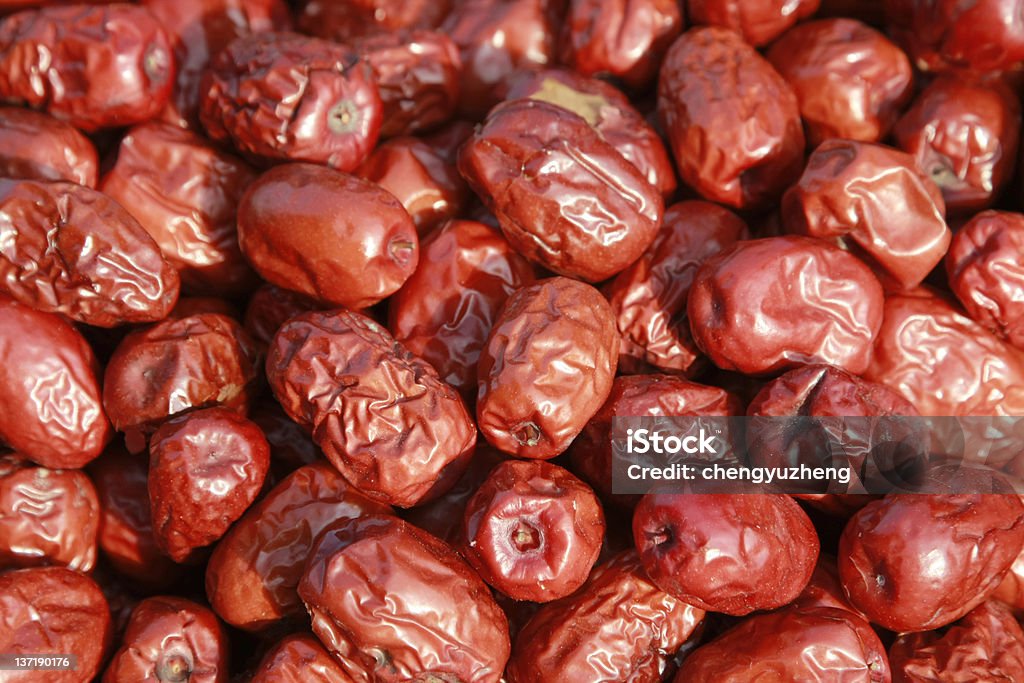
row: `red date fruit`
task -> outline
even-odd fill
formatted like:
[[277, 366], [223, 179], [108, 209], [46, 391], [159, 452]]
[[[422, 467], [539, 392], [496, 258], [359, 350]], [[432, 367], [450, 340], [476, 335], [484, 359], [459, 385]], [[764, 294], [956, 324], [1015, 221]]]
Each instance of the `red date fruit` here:
[[1024, 283], [1024, 214], [990, 211], [976, 215], [954, 235], [945, 263], [951, 289], [972, 318], [1016, 347], [1024, 351], [1024, 299], [1020, 296]]
[[145, 587], [161, 588], [170, 584], [180, 574], [177, 565], [162, 553], [154, 535], [148, 487], [148, 461], [144, 458], [129, 454], [120, 447], [112, 447], [88, 467], [97, 492], [101, 511], [98, 544], [109, 564], [120, 574]]
[[835, 558], [822, 554], [819, 559], [809, 582], [798, 597], [791, 605], [799, 609], [828, 608], [846, 610], [864, 618], [861, 613], [849, 603], [840, 580]]
[[997, 600], [1010, 606], [1017, 613], [1024, 609], [1024, 552], [1014, 560], [1010, 569], [997, 589], [992, 595], [992, 599]]
[[464, 554], [469, 563], [489, 585], [513, 599], [547, 602], [570, 595], [585, 582], [598, 556], [605, 530], [604, 516], [599, 502], [591, 488], [561, 467], [542, 461], [506, 461], [494, 469], [469, 501], [464, 516], [463, 525], [466, 542]]
[[106, 368], [103, 391], [103, 403], [115, 428], [130, 437], [129, 448], [135, 452], [139, 444], [132, 440], [141, 435], [150, 434], [167, 418], [192, 409], [220, 405], [239, 411], [246, 410], [259, 375], [258, 356], [252, 341], [237, 322], [227, 316], [207, 313], [179, 319], [173, 319], [129, 334], [115, 350]]
[[81, 467], [99, 455], [111, 436], [111, 429], [101, 401], [97, 361], [88, 343], [73, 326], [60, 316], [40, 312], [0, 294], [0, 356], [4, 361], [0, 366], [0, 441], [42, 466], [54, 469]]
[[913, 88], [913, 71], [907, 56], [880, 32], [856, 20], [837, 18], [800, 24], [788, 31], [772, 46], [766, 57], [779, 73], [792, 87], [797, 97], [809, 144], [815, 147], [829, 138], [841, 138], [876, 143], [884, 138], [911, 97]]
[[497, 218], [507, 239], [521, 254], [561, 275], [597, 282], [614, 275], [638, 259], [653, 240], [663, 215], [663, 200], [655, 188], [583, 118], [557, 105], [530, 99], [509, 100], [491, 111], [485, 123], [461, 149], [459, 170]]
[[77, 470], [52, 470], [41, 467], [20, 465], [0, 459], [0, 567], [24, 567], [53, 564], [84, 572], [92, 571], [96, 559], [100, 506], [94, 486], [87, 475]]
[[158, 545], [175, 562], [185, 562], [195, 557], [196, 551], [218, 540], [255, 500], [261, 489], [269, 466], [270, 448], [259, 427], [229, 409], [215, 407], [196, 411], [168, 420], [154, 433], [150, 442], [150, 465], [148, 482], [152, 521]]
[[884, 146], [841, 140], [829, 140], [819, 146], [812, 154], [799, 182], [790, 189], [783, 198], [783, 215], [787, 230], [828, 240], [840, 238], [883, 272], [885, 277], [905, 290], [918, 285], [941, 260], [949, 245], [951, 236], [944, 219], [944, 205], [939, 188], [920, 172], [909, 155]]
[[361, 37], [392, 33], [401, 33], [405, 30], [436, 27], [450, 10], [451, 0], [306, 0], [298, 17], [298, 24], [302, 31], [322, 38], [345, 42]]
[[799, 21], [812, 15], [818, 10], [821, 0], [759, 0], [752, 2], [748, 0], [687, 0], [687, 16], [694, 25], [706, 24], [728, 28], [741, 34], [746, 41], [755, 46], [760, 46], [769, 43]]
[[[88, 683], [100, 672], [105, 648], [111, 637], [111, 619], [108, 604], [99, 586], [87, 575], [62, 567], [24, 569], [0, 574], [0, 608], [4, 617], [0, 624], [0, 651], [9, 656], [61, 656], [75, 654], [76, 666], [73, 670], [49, 671], [42, 675], [47, 683]], [[27, 669], [19, 671], [4, 671], [4, 683], [40, 683], [41, 675], [38, 670]]]
[[706, 199], [743, 209], [761, 208], [776, 200], [801, 172], [805, 143], [797, 98], [792, 89], [764, 58], [732, 31], [719, 28], [696, 28], [685, 33], [669, 48], [659, 75], [657, 109], [668, 135], [680, 177]]
[[942, 76], [933, 81], [917, 97], [913, 105], [899, 121], [892, 132], [897, 146], [913, 156], [919, 170], [937, 184], [942, 192], [949, 213], [971, 212], [991, 205], [1011, 179], [1017, 155], [1021, 122], [1020, 106], [1016, 97], [1006, 86], [996, 83], [984, 84], [950, 76]]
[[448, 15], [440, 30], [451, 38], [458, 47], [461, 55], [460, 112], [473, 118], [480, 118], [493, 106], [505, 99], [508, 81], [513, 73], [551, 66], [556, 62], [558, 31], [561, 22], [562, 0], [459, 0]]
[[370, 67], [382, 101], [383, 113], [380, 135], [386, 137], [411, 134], [434, 127], [450, 119], [457, 107], [461, 62], [458, 48], [448, 36], [440, 32], [420, 30], [407, 34], [380, 34], [358, 41], [355, 46], [360, 56]]
[[354, 683], [352, 679], [331, 656], [315, 637], [304, 634], [294, 634], [283, 639], [266, 653], [249, 683]]
[[611, 502], [633, 507], [639, 496], [612, 495], [612, 468], [613, 464], [612, 433], [613, 420], [620, 417], [645, 416], [649, 417], [672, 416], [731, 416], [743, 414], [743, 406], [739, 397], [723, 389], [691, 382], [675, 376], [653, 374], [645, 375], [620, 376], [616, 378], [608, 399], [573, 442], [569, 450], [574, 469], [600, 493], [608, 497]]
[[200, 85], [202, 74], [212, 58], [237, 37], [262, 32], [287, 29], [290, 22], [287, 5], [281, 0], [143, 0], [142, 4], [153, 14], [170, 37], [176, 66], [175, 80], [170, 100], [159, 118], [177, 126], [198, 129], [198, 111], [201, 94]]
[[665, 212], [663, 225], [652, 244], [640, 259], [619, 274], [604, 290], [614, 312], [621, 339], [619, 369], [625, 372], [641, 372], [650, 367], [666, 372], [692, 374], [699, 368], [700, 354], [692, 338], [687, 310], [687, 298], [698, 268], [705, 260], [749, 236], [746, 223], [732, 212], [712, 203], [700, 201], [684, 201], [669, 207]]
[[461, 392], [468, 405], [475, 400], [477, 389], [477, 367], [481, 352], [493, 325], [508, 297], [517, 289], [534, 281], [534, 267], [511, 248], [501, 235], [486, 225], [473, 221], [452, 221], [430, 235], [423, 243], [421, 263], [403, 287], [389, 301], [389, 327], [399, 342], [435, 367], [443, 380]]
[[270, 169], [249, 187], [238, 208], [238, 236], [242, 251], [260, 275], [273, 284], [296, 291], [332, 305], [356, 308], [371, 306], [396, 291], [414, 271], [419, 259], [419, 247], [415, 227], [409, 215], [394, 196], [373, 183], [326, 167], [309, 164], [287, 164]]
[[[648, 494], [642, 499], [633, 516], [634, 539], [645, 571], [659, 588], [687, 603], [706, 610], [744, 616], [754, 611], [772, 609], [786, 605], [798, 596], [810, 580], [819, 552], [819, 540], [810, 519], [792, 498], [782, 495], [746, 494]], [[698, 678], [691, 680], [719, 680]]]
[[327, 463], [316, 463], [299, 468], [283, 480], [241, 518], [216, 545], [206, 569], [206, 593], [216, 613], [229, 624], [248, 631], [260, 631], [283, 620], [291, 620], [302, 614], [302, 604], [296, 592], [306, 558], [315, 540], [323, 529], [338, 520], [355, 518], [367, 514], [389, 514], [389, 507], [368, 498], [347, 483], [337, 471]]
[[1024, 545], [1024, 506], [1015, 495], [889, 495], [866, 506], [849, 521], [840, 540], [838, 562], [840, 577], [851, 603], [874, 623], [896, 632], [923, 631], [938, 628], [955, 621], [986, 600], [995, 590]]
[[186, 599], [170, 596], [149, 597], [139, 603], [133, 611], [120, 648], [114, 655], [102, 679], [103, 683], [228, 683], [228, 636], [215, 616], [208, 608]]
[[924, 289], [909, 294], [887, 297], [884, 320], [876, 340], [871, 365], [863, 375], [866, 379], [887, 385], [913, 404], [923, 416], [1024, 415], [1024, 352], [1002, 341], [941, 298]]
[[961, 69], [983, 72], [1009, 70], [1024, 59], [1024, 18], [1020, 14], [1015, 0], [976, 0], [972, 2], [957, 0], [886, 0], [886, 10], [892, 33], [905, 44], [919, 69], [939, 71]]
[[989, 601], [978, 606], [942, 634], [935, 632], [904, 634], [892, 645], [889, 657], [895, 683], [925, 683], [929, 681], [961, 680], [966, 681], [1014, 681], [1024, 679], [1024, 632], [1007, 607], [995, 601]]
[[866, 683], [889, 683], [891, 674], [884, 646], [867, 621], [846, 610], [826, 608], [801, 609], [789, 607], [775, 612], [750, 617], [718, 638], [694, 651], [683, 663], [674, 679], [675, 683], [710, 681], [717, 683], [745, 683], [756, 680], [799, 681], [803, 683], [833, 683], [837, 681], [862, 681]]
[[401, 681], [459, 681], [463, 683], [498, 683], [508, 658], [510, 647], [507, 620], [482, 581], [448, 544], [397, 518], [373, 515], [333, 525], [324, 531], [312, 551], [298, 590], [312, 618], [312, 630], [339, 661], [348, 674], [357, 682], [397, 683]]
[[164, 258], [155, 242], [129, 213], [105, 195], [88, 188], [66, 182], [0, 179], [0, 241], [6, 245], [0, 260], [0, 288], [17, 299], [40, 310], [59, 313], [88, 324], [103, 327], [160, 320], [167, 316], [177, 300], [180, 284], [177, 272]]
[[414, 222], [418, 235], [422, 237], [446, 221], [459, 215], [468, 203], [469, 191], [456, 166], [446, 158], [443, 151], [417, 137], [398, 137], [387, 141], [377, 147], [358, 171], [359, 176], [378, 185], [399, 200]]
[[853, 416], [916, 415], [917, 411], [912, 403], [884, 385], [868, 381], [839, 368], [825, 365], [810, 365], [787, 372], [765, 385], [748, 405], [747, 414], [753, 416]]
[[98, 162], [96, 149], [88, 138], [71, 125], [40, 112], [12, 107], [0, 107], [0, 177], [46, 180], [64, 180], [91, 187], [96, 187], [98, 173]]
[[562, 63], [587, 76], [611, 76], [620, 80], [630, 89], [641, 90], [652, 82], [666, 50], [683, 28], [682, 12], [679, 0], [644, 0], [640, 2], [589, 0], [570, 0], [567, 16], [562, 30], [560, 54]]
[[24, 103], [33, 108], [44, 108], [52, 115], [85, 131], [129, 125], [147, 120], [158, 114], [168, 101], [174, 77], [174, 63], [168, 37], [156, 18], [143, 8], [128, 4], [91, 7], [81, 4], [24, 11], [0, 21], [0, 99]]
[[217, 150], [196, 134], [163, 123], [149, 123], [131, 129], [121, 141], [115, 166], [104, 176], [101, 189], [134, 216], [160, 247], [166, 259], [179, 270], [184, 289], [203, 293], [212, 291], [225, 296], [247, 292], [254, 284], [254, 275], [239, 250], [236, 228], [236, 208], [245, 188], [256, 178], [253, 170], [238, 158]]
[[504, 452], [520, 457], [547, 459], [562, 453], [606, 400], [611, 390], [617, 362], [619, 341], [610, 307], [597, 290], [581, 282], [560, 277], [547, 279], [518, 290], [509, 298], [494, 325], [480, 356], [477, 414], [479, 429], [491, 444]]
[[537, 72], [520, 75], [510, 88], [509, 99], [526, 98], [548, 102], [573, 112], [584, 119], [589, 124], [628, 161], [633, 164], [662, 195], [667, 200], [676, 192], [677, 184], [671, 160], [659, 134], [634, 107], [625, 95], [610, 84], [595, 78], [586, 78], [567, 70], [548, 69]]
[[260, 344], [269, 345], [277, 331], [287, 320], [301, 313], [317, 309], [317, 303], [297, 293], [268, 284], [264, 284], [257, 289], [249, 299], [244, 318], [244, 326], [249, 335]]
[[282, 326], [268, 352], [267, 375], [277, 400], [293, 420], [311, 427], [314, 439], [326, 456], [352, 484], [371, 497], [399, 507], [409, 507], [437, 496], [452, 486], [467, 466], [477, 437], [473, 422], [457, 392], [439, 379], [437, 372], [427, 363], [414, 355], [373, 320], [357, 313], [341, 310], [302, 314]]
[[680, 601], [655, 587], [647, 577], [635, 552], [626, 550], [598, 567], [580, 591], [573, 595], [545, 606], [530, 619], [517, 636], [507, 671], [509, 683], [546, 683], [550, 681], [585, 681], [599, 683], [653, 681], [661, 680], [669, 668], [672, 657], [702, 621], [705, 612]]
[[213, 140], [229, 142], [241, 152], [265, 160], [286, 159], [326, 164], [343, 171], [352, 171], [360, 165], [376, 143], [382, 119], [382, 104], [369, 68], [351, 49], [343, 45], [289, 33], [261, 33], [236, 39], [214, 58], [202, 81], [201, 122]]
[[810, 363], [830, 363], [856, 373], [863, 372], [871, 360], [871, 346], [882, 322], [883, 298], [882, 287], [866, 265], [847, 252], [817, 239], [799, 236], [787, 236], [740, 242], [706, 261], [697, 272], [688, 296], [688, 311], [694, 342], [719, 368], [750, 374], [768, 374]]

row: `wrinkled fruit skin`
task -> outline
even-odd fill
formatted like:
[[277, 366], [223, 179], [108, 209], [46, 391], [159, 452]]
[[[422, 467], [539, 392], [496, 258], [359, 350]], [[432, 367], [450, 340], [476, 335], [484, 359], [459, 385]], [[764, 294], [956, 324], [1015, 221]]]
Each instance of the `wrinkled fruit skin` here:
[[480, 358], [477, 421], [480, 430], [490, 443], [503, 452], [520, 457], [547, 459], [562, 453], [606, 400], [611, 390], [617, 362], [619, 341], [610, 307], [598, 291], [586, 284], [557, 276], [520, 289], [510, 297], [494, 325]]
[[200, 119], [207, 132], [214, 140], [229, 142], [241, 152], [263, 160], [285, 159], [321, 163], [343, 171], [353, 171], [367, 156], [378, 139], [382, 116], [381, 100], [368, 66], [349, 48], [339, 44], [289, 33], [268, 32], [238, 38], [214, 58], [202, 81]]
[[981, 604], [953, 625], [943, 635], [935, 632], [905, 634], [896, 640], [888, 653], [895, 683], [921, 683], [938, 680], [1016, 681], [1024, 678], [1024, 633], [1012, 613], [1005, 605], [993, 600]]
[[958, 619], [983, 602], [995, 590], [1024, 546], [1024, 506], [1015, 495], [889, 495], [866, 506], [849, 521], [840, 540], [838, 563], [841, 580], [851, 603], [874, 623], [896, 632], [923, 631], [939, 628]]
[[[783, 197], [783, 216], [789, 231], [826, 239], [841, 238], [900, 288], [909, 289], [918, 285], [941, 260], [949, 245], [952, 236], [944, 221], [944, 205], [939, 188], [918, 171], [912, 158], [902, 152], [879, 145], [830, 139], [818, 147], [812, 154], [800, 180]], [[900, 215], [900, 221], [893, 221], [894, 215]]]
[[510, 87], [508, 99], [528, 98], [553, 104], [573, 112], [585, 120], [599, 135], [639, 170], [652, 186], [658, 190], [667, 202], [677, 190], [676, 178], [668, 152], [659, 134], [623, 93], [607, 82], [594, 78], [588, 78], [564, 69], [546, 69], [530, 74], [519, 75]]
[[21, 102], [33, 108], [44, 108], [52, 115], [86, 132], [129, 125], [150, 119], [162, 110], [170, 95], [175, 73], [172, 51], [167, 35], [156, 18], [143, 8], [128, 4], [114, 4], [107, 6], [76, 5], [28, 10], [8, 17], [0, 23], [0, 98]]
[[877, 143], [884, 138], [911, 97], [913, 90], [913, 71], [907, 56], [880, 32], [857, 20], [838, 18], [808, 22], [792, 28], [773, 44], [766, 57], [773, 66], [792, 87], [797, 97], [810, 145], [815, 147], [830, 137]]
[[458, 169], [496, 217], [505, 236], [519, 253], [559, 274], [596, 283], [614, 275], [636, 260], [653, 240], [663, 214], [663, 202], [657, 190], [583, 118], [559, 106], [532, 99], [507, 100], [493, 110], [461, 150]]
[[686, 4], [688, 21], [696, 25], [707, 24], [731, 29], [741, 34], [746, 41], [755, 46], [761, 46], [771, 42], [798, 21], [812, 15], [818, 10], [821, 0], [764, 0], [757, 2], [750, 2], [746, 0], [687, 0]]
[[1020, 259], [1024, 250], [1024, 214], [990, 211], [978, 214], [955, 234], [945, 261], [950, 287], [971, 317], [1019, 349], [1024, 350], [1024, 301], [1018, 296], [1024, 284], [1024, 262]]
[[993, 203], [1011, 179], [1019, 145], [1021, 115], [1019, 102], [1011, 90], [1000, 83], [981, 83], [953, 76], [940, 76], [930, 83], [917, 97], [912, 106], [897, 123], [893, 131], [896, 145], [913, 156], [920, 171], [940, 187], [948, 212], [960, 214], [985, 208]]
[[[77, 668], [73, 671], [49, 671], [46, 675], [47, 683], [82, 683], [93, 680], [99, 673], [105, 647], [109, 642], [111, 634], [111, 618], [108, 603], [96, 582], [84, 574], [62, 567], [24, 569], [0, 574], [0, 611], [4, 616], [0, 631], [0, 651], [12, 655], [77, 655]], [[40, 683], [40, 671], [23, 670], [4, 672], [5, 683]]]
[[450, 679], [470, 683], [498, 683], [510, 652], [507, 620], [476, 573], [446, 543], [394, 517], [372, 515], [330, 526], [322, 535], [310, 555], [298, 591], [312, 618], [312, 629], [355, 681], [389, 683], [411, 680]]
[[191, 412], [168, 420], [154, 433], [150, 441], [150, 464], [148, 482], [152, 521], [158, 545], [173, 561], [184, 562], [194, 556], [195, 551], [218, 540], [255, 500], [261, 489], [269, 467], [270, 448], [260, 428], [228, 408], [214, 407]]
[[810, 520], [793, 499], [785, 495], [669, 494], [650, 493], [642, 499], [633, 515], [633, 535], [640, 558], [649, 577], [661, 589], [687, 603], [706, 610], [744, 616], [754, 611], [772, 609], [786, 605], [799, 595], [810, 579], [819, 551], [818, 537]]
[[567, 596], [583, 584], [597, 558], [605, 530], [604, 515], [599, 501], [590, 487], [563, 468], [543, 461], [507, 461], [497, 466], [481, 484], [466, 506], [463, 524], [466, 541], [464, 557], [488, 584], [513, 599], [546, 602]]
[[551, 681], [635, 682], [660, 680], [667, 670], [672, 656], [703, 620], [704, 611], [686, 604], [657, 588], [647, 577], [635, 551], [626, 551], [597, 567], [579, 592], [545, 606], [530, 619], [517, 636], [507, 671], [509, 683], [544, 683]]
[[398, 507], [409, 507], [437, 496], [452, 486], [467, 466], [477, 437], [473, 422], [457, 392], [438, 378], [437, 371], [393, 339], [388, 331], [369, 318], [353, 312], [342, 310], [302, 314], [280, 328], [269, 350], [266, 365], [268, 380], [277, 399], [292, 419], [311, 428], [314, 439], [331, 462], [354, 485], [373, 498]]
[[797, 99], [791, 88], [764, 58], [732, 31], [711, 27], [692, 29], [675, 41], [667, 53], [659, 75], [657, 108], [670, 142], [681, 179], [706, 199], [742, 209], [760, 208], [774, 201], [800, 173], [805, 143]]
[[71, 125], [41, 112], [11, 107], [0, 107], [0, 177], [45, 180], [63, 180], [90, 187], [96, 187], [98, 175], [98, 159], [96, 149], [88, 138]]
[[268, 171], [249, 187], [240, 204], [238, 216], [238, 237], [243, 253], [259, 274], [270, 283], [295, 291], [330, 305], [359, 309], [373, 305], [397, 290], [415, 270], [419, 259], [419, 245], [415, 227], [410, 216], [395, 197], [372, 182], [328, 168], [311, 164], [286, 164]]
[[436, 368], [442, 379], [460, 392], [468, 405], [477, 399], [477, 367], [482, 349], [492, 327], [508, 297], [517, 289], [534, 282], [534, 267], [514, 250], [500, 233], [479, 222], [456, 220], [445, 224], [423, 241], [421, 264], [389, 302], [389, 328], [397, 340]]
[[[700, 350], [719, 368], [755, 375], [774, 373], [807, 363], [824, 362], [840, 366], [856, 374], [864, 371], [871, 360], [872, 345], [882, 323], [883, 293], [881, 285], [865, 264], [852, 255], [821, 240], [800, 236], [786, 236], [739, 242], [706, 261], [697, 272], [688, 297], [688, 311], [693, 339]], [[765, 334], [749, 334], [754, 330], [764, 330]]]
[[352, 683], [353, 679], [344, 671], [315, 637], [304, 634], [297, 634], [285, 637], [265, 654], [250, 683]]
[[604, 75], [615, 76], [632, 89], [642, 89], [651, 83], [667, 48], [683, 29], [683, 18], [680, 3], [676, 0], [645, 0], [640, 2], [589, 0], [571, 0], [562, 31], [560, 57], [560, 62], [587, 76]]
[[888, 297], [885, 303], [883, 323], [877, 336], [870, 366], [864, 374], [866, 379], [887, 385], [913, 404], [922, 415], [945, 416], [1024, 415], [1024, 352], [1008, 344], [969, 318], [943, 298], [927, 290], [921, 289], [908, 294]]
[[448, 36], [440, 32], [421, 30], [408, 35], [396, 34], [381, 34], [357, 41], [356, 47], [361, 57], [369, 66], [378, 89], [382, 104], [382, 122], [380, 133], [382, 137], [408, 135], [435, 127], [451, 118], [457, 106], [461, 61], [458, 48]]
[[112, 436], [112, 431], [101, 401], [97, 361], [89, 344], [71, 324], [58, 315], [40, 312], [0, 294], [0, 356], [5, 360], [0, 367], [0, 402], [5, 407], [0, 413], [0, 440], [38, 464], [54, 469], [81, 467], [99, 455]]
[[199, 130], [198, 112], [201, 95], [200, 85], [203, 72], [212, 58], [237, 37], [254, 33], [288, 29], [291, 23], [287, 6], [283, 0], [142, 0], [141, 4], [153, 14], [171, 39], [176, 67], [174, 84], [169, 101], [159, 118], [179, 127]]
[[325, 527], [342, 519], [356, 518], [366, 514], [391, 514], [391, 508], [368, 498], [353, 487], [329, 464], [322, 462], [301, 467], [284, 479], [240, 519], [216, 545], [206, 569], [206, 592], [212, 606], [219, 616], [230, 624], [248, 631], [258, 631], [285, 619], [293, 619], [302, 613], [302, 604], [296, 592], [306, 558], [316, 538]]
[[910, 54], [919, 68], [928, 71], [964, 70], [979, 72], [1007, 70], [1024, 59], [1024, 17], [1020, 16], [1016, 0], [982, 0], [966, 3], [955, 0], [887, 0], [886, 13], [892, 33], [906, 45]]
[[432, 28], [439, 24], [451, 8], [451, 0], [311, 0], [303, 5], [298, 18], [299, 27], [305, 32], [323, 38], [343, 42], [359, 38], [422, 28]]
[[120, 648], [114, 655], [103, 678], [103, 683], [226, 683], [228, 679], [228, 645], [226, 632], [209, 609], [186, 599], [169, 596], [147, 598], [139, 603], [133, 611]]
[[157, 321], [166, 317], [177, 301], [180, 285], [178, 274], [165, 259], [154, 241], [128, 212], [105, 195], [91, 189], [66, 182], [0, 179], [0, 240], [7, 245], [0, 259], [0, 288], [23, 303], [45, 311], [59, 313], [88, 324], [103, 327]]
[[653, 243], [640, 259], [619, 274], [603, 290], [613, 309], [621, 339], [619, 370], [625, 372], [642, 372], [651, 367], [666, 372], [675, 372], [693, 375], [700, 367], [701, 355], [692, 338], [687, 310], [687, 297], [699, 266], [709, 258], [749, 236], [746, 224], [734, 213], [710, 202], [684, 201], [669, 207], [665, 213], [663, 225]]
[[775, 612], [750, 617], [715, 640], [699, 648], [684, 661], [675, 678], [674, 683], [713, 681], [717, 683], [744, 683], [758, 678], [813, 683], [855, 682], [888, 683], [891, 679], [890, 669], [883, 644], [865, 620], [846, 610], [820, 607], [804, 609], [788, 607]]
[[80, 470], [52, 470], [0, 460], [0, 567], [26, 567], [42, 565], [59, 565], [83, 572], [91, 571], [96, 561], [97, 535], [100, 519], [100, 504], [93, 482]]
[[255, 177], [255, 172], [241, 159], [218, 150], [197, 134], [164, 123], [148, 123], [131, 129], [121, 141], [115, 165], [103, 178], [101, 190], [123, 206], [158, 244], [164, 256], [179, 272], [184, 289], [201, 294], [212, 292], [225, 296], [247, 293], [256, 279], [239, 249], [236, 228], [236, 210], [242, 194]]

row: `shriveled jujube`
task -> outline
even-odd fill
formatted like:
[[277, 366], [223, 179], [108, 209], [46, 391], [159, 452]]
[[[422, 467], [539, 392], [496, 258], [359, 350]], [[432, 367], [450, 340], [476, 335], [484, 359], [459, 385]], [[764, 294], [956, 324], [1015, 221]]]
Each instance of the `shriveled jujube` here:
[[216, 140], [228, 142], [245, 154], [264, 160], [286, 159], [321, 163], [345, 171], [354, 170], [367, 156], [377, 140], [382, 118], [381, 100], [368, 66], [347, 46], [291, 33], [268, 32], [240, 37], [232, 42], [213, 59], [201, 82], [200, 120], [209, 135]]
[[392, 505], [409, 507], [439, 495], [452, 486], [467, 465], [477, 437], [472, 420], [456, 390], [440, 380], [435, 369], [413, 354], [372, 319], [351, 311], [308, 312], [290, 320], [278, 332], [268, 352], [267, 375], [275, 396], [292, 419], [311, 428], [315, 440], [327, 457], [352, 484], [372, 497]]
[[510, 298], [495, 322], [480, 357], [477, 424], [487, 440], [502, 451], [521, 457], [548, 459], [562, 453], [604, 402], [611, 390], [616, 367], [619, 342], [610, 307], [596, 289], [577, 281], [557, 276], [517, 290]]
[[[311, 616], [313, 631], [336, 657], [350, 676], [359, 683], [397, 683], [410, 680], [456, 680], [465, 683], [498, 683], [510, 654], [508, 622], [483, 582], [452, 547], [418, 528], [391, 516], [373, 515], [332, 525], [323, 532], [311, 553], [298, 590]], [[352, 659], [354, 666], [345, 666]]]
[[89, 139], [70, 124], [41, 112], [13, 107], [0, 107], [0, 176], [6, 177], [45, 180], [64, 180], [93, 188], [97, 184], [99, 164], [95, 147]]
[[666, 56], [659, 74], [658, 95], [658, 113], [664, 125], [682, 180], [707, 199], [742, 209], [761, 208], [773, 202], [798, 175], [802, 166], [805, 141], [796, 97], [791, 88], [766, 60], [733, 31], [715, 27], [690, 29], [674, 42]]
[[125, 324], [157, 321], [166, 317], [178, 298], [180, 282], [177, 272], [164, 257], [151, 237], [127, 211], [107, 196], [89, 188], [62, 181], [9, 180], [0, 178], [0, 241], [6, 245], [0, 258], [0, 288], [20, 301], [38, 309], [61, 314], [94, 326], [109, 327]]
[[694, 342], [717, 367], [749, 374], [767, 374], [809, 363], [827, 362], [857, 373], [864, 371], [871, 359], [872, 344], [882, 323], [883, 293], [880, 283], [865, 264], [851, 254], [821, 240], [800, 236], [786, 236], [743, 241], [707, 260], [697, 272], [688, 296], [688, 313]]
[[459, 156], [459, 170], [496, 217], [508, 241], [524, 256], [561, 275], [597, 282], [618, 273], [638, 258], [652, 241], [663, 215], [663, 198], [644, 176], [580, 116], [560, 106], [533, 99], [519, 99], [505, 102], [492, 110], [484, 123], [464, 145]]
[[127, 3], [98, 6], [80, 4], [27, 10], [0, 20], [0, 99], [11, 100], [36, 108], [43, 108], [52, 115], [86, 131], [130, 125], [150, 119], [161, 111], [168, 101], [175, 75], [175, 66], [169, 39], [156, 17], [144, 8]]

